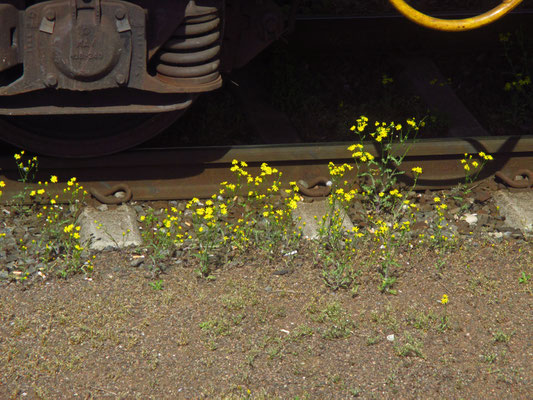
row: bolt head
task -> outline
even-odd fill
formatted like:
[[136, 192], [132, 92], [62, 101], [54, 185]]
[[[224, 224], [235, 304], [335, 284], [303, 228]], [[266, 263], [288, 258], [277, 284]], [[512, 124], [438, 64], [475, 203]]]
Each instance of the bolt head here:
[[48, 9], [47, 11], [46, 9], [45, 18], [49, 21], [54, 21], [56, 18], [56, 14], [54, 10], [52, 9]]
[[120, 8], [119, 8], [115, 10], [115, 17], [119, 20], [121, 20], [125, 18], [126, 14], [124, 9]]
[[123, 74], [120, 73], [115, 76], [116, 83], [120, 86], [122, 86], [126, 84], [127, 82], [126, 76]]
[[51, 73], [47, 75], [44, 82], [46, 87], [53, 88], [57, 87], [58, 83], [58, 79], [57, 76]]

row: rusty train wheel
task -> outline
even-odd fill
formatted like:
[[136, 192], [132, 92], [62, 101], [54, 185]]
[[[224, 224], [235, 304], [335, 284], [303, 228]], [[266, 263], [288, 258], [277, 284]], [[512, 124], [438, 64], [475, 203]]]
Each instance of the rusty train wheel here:
[[39, 154], [50, 156], [70, 158], [96, 157], [115, 153], [135, 146], [155, 136], [167, 128], [183, 114], [184, 110], [166, 113], [150, 114], [103, 115], [47, 116], [7, 117], [0, 118], [0, 139], [23, 149]]

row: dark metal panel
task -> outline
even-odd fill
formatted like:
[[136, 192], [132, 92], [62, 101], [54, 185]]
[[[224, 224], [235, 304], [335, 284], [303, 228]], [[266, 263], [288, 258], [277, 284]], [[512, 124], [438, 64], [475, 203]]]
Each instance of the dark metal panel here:
[[18, 22], [19, 14], [17, 9], [11, 5], [7, 4], [0, 4], [0, 72], [8, 69], [20, 63], [19, 44], [19, 29]]

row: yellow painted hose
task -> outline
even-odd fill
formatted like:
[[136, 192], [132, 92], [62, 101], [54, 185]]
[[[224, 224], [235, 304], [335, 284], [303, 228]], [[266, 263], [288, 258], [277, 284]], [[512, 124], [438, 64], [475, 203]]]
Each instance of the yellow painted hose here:
[[487, 12], [474, 17], [462, 19], [441, 19], [432, 17], [422, 13], [413, 8], [403, 0], [388, 0], [399, 12], [412, 21], [425, 27], [437, 30], [448, 31], [464, 31], [478, 28], [491, 23], [497, 20], [512, 10], [520, 4], [523, 0], [503, 0], [500, 5]]

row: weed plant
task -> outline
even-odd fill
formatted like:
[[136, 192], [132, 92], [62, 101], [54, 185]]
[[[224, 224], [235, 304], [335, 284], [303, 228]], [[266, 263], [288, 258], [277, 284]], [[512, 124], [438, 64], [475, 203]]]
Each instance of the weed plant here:
[[531, 112], [533, 109], [533, 92], [531, 89], [531, 67], [533, 58], [528, 49], [528, 44], [523, 31], [518, 31], [513, 34], [509, 33], [500, 34], [499, 39], [503, 49], [503, 53], [508, 65], [508, 71], [503, 89], [507, 96], [510, 106], [502, 109], [505, 114], [505, 118], [514, 125], [518, 125], [526, 123], [530, 120]]
[[[420, 128], [425, 125], [423, 120], [417, 123], [414, 119], [408, 119], [405, 127], [400, 124], [381, 122], [375, 122], [373, 131], [368, 133], [368, 118], [362, 115], [351, 128], [360, 142], [349, 147], [359, 172], [359, 180], [363, 195], [366, 196], [365, 202], [370, 203], [377, 213], [382, 210], [389, 211], [397, 201], [395, 195], [399, 177], [406, 172], [399, 169], [410, 147], [416, 138]], [[369, 141], [377, 149], [378, 157], [367, 151], [365, 141]], [[393, 151], [395, 144], [403, 145], [403, 150], [398, 154]], [[420, 173], [415, 172], [415, 181]]]
[[[14, 155], [19, 174], [19, 181], [25, 184], [23, 192], [14, 197], [14, 205], [23, 215], [35, 213], [40, 224], [38, 233], [29, 241], [19, 240], [19, 250], [24, 256], [23, 261], [20, 265], [22, 270], [20, 275], [15, 275], [16, 279], [25, 280], [29, 276], [25, 269], [33, 259], [39, 261], [47, 267], [42, 267], [40, 273], [44, 276], [50, 273], [65, 277], [73, 273], [88, 273], [92, 271], [93, 267], [92, 261], [80, 242], [80, 228], [76, 222], [83, 200], [87, 193], [74, 176], [69, 180], [64, 191], [64, 195], [68, 200], [66, 205], [58, 205], [58, 195], [50, 195], [55, 191], [53, 186], [59, 182], [57, 176], [53, 175], [46, 182], [38, 181], [33, 189], [28, 185], [34, 182], [38, 171], [38, 160], [36, 156], [27, 159], [25, 152], [21, 152]], [[28, 197], [35, 203], [29, 206], [23, 206]], [[45, 204], [38, 210], [36, 203]], [[5, 187], [5, 183], [1, 182], [0, 187]]]

